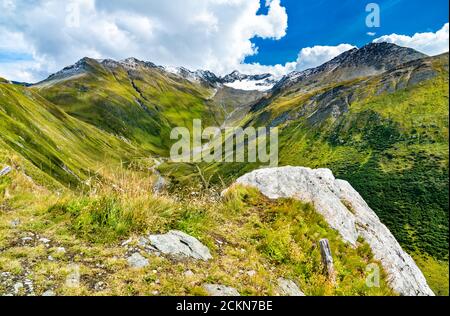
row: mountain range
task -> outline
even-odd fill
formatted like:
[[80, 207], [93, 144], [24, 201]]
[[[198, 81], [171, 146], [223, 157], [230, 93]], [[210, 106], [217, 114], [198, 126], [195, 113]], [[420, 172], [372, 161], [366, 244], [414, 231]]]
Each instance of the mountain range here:
[[[131, 58], [120, 61], [85, 58], [35, 84], [18, 84], [0, 78], [0, 166], [9, 165], [20, 171], [20, 184], [32, 178], [33, 190], [70, 191], [81, 192], [93, 190], [92, 182], [118, 181], [112, 168], [120, 165], [120, 170], [145, 187], [138, 179], [148, 176], [149, 169], [152, 177], [163, 177], [170, 193], [189, 191], [187, 196], [216, 187], [227, 186], [243, 175], [261, 167], [260, 163], [172, 163], [167, 161], [171, 145], [170, 134], [173, 127], [186, 127], [191, 130], [193, 119], [202, 119], [203, 126], [278, 127], [280, 131], [280, 165], [330, 169], [338, 177], [351, 183], [407, 252], [413, 256], [435, 292], [448, 294], [448, 276], [442, 274], [448, 267], [448, 78], [448, 54], [430, 57], [411, 49], [387, 43], [372, 43], [361, 48], [347, 51], [319, 67], [289, 74], [279, 79], [270, 74], [246, 75], [235, 71], [223, 77], [205, 70], [165, 67]], [[235, 208], [256, 217], [260, 205], [270, 205], [282, 213], [284, 206], [244, 192]], [[77, 217], [75, 231], [82, 230], [87, 220], [86, 213], [75, 214], [78, 206], [95, 209], [95, 204], [71, 204], [64, 201], [48, 207], [61, 216], [60, 208]], [[270, 263], [293, 265], [289, 258], [279, 254], [280, 247], [261, 237], [275, 233], [276, 227], [257, 234], [269, 244], [260, 245], [268, 254]], [[200, 236], [203, 232], [194, 218], [184, 212], [178, 226]], [[115, 220], [110, 217], [90, 227], [86, 234], [91, 238], [104, 224]], [[265, 215], [282, 225], [289, 219], [269, 213]], [[0, 182], [0, 194], [12, 194], [7, 183]], [[171, 221], [162, 215], [157, 225], [163, 226]], [[243, 231], [245, 241], [251, 244], [253, 239]], [[0, 203], [3, 210], [15, 201]]]

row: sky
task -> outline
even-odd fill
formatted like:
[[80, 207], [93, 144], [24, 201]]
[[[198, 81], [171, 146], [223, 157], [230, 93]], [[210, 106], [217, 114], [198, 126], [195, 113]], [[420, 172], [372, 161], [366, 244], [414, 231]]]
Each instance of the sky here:
[[368, 43], [385, 41], [413, 48], [429, 55], [435, 55], [448, 51], [448, 0], [228, 0], [172, 0], [163, 2], [159, 0], [67, 0], [0, 0], [0, 76], [14, 81], [36, 82], [86, 56], [101, 59], [109, 58], [119, 60], [132, 57], [166, 66], [182, 66], [192, 69], [207, 69], [221, 75], [237, 70], [249, 74], [269, 72], [279, 76], [317, 66], [354, 47], [360, 47]]

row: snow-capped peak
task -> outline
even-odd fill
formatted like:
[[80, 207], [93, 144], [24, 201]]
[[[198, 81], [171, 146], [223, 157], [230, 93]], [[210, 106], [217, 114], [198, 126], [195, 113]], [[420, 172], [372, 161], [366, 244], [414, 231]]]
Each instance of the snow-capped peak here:
[[198, 82], [214, 86], [221, 83], [220, 78], [213, 73], [209, 71], [205, 70], [200, 70], [192, 71], [186, 68], [182, 67], [175, 67], [167, 66], [163, 68], [166, 72], [174, 74], [180, 76], [185, 79], [194, 82]]
[[270, 90], [278, 81], [273, 75], [268, 73], [264, 74], [250, 75], [243, 74], [238, 71], [235, 71], [221, 78], [224, 85], [235, 89], [251, 91], [251, 90], [264, 91]]

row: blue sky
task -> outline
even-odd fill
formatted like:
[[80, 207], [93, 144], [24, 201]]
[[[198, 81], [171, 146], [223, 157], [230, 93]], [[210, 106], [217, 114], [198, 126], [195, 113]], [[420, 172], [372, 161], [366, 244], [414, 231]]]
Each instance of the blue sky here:
[[[182, 66], [192, 69], [208, 69], [222, 76], [235, 70], [250, 74], [270, 72], [279, 77], [295, 70], [299, 71], [320, 65], [347, 50], [374, 41], [385, 41], [412, 48], [430, 55], [438, 54], [448, 51], [449, 26], [448, 21], [449, 0], [233, 0], [228, 1], [206, 0], [172, 0], [164, 2], [157, 0], [0, 0], [0, 76], [13, 80], [31, 82], [38, 81], [86, 56], [101, 59], [109, 58], [119, 60], [132, 57], [166, 66]], [[366, 4], [376, 1], [380, 8], [381, 26], [375, 29], [366, 27]], [[370, 37], [368, 32], [376, 32]]]
[[[259, 48], [259, 53], [254, 56], [247, 57], [246, 62], [257, 62], [267, 65], [271, 65], [295, 60], [300, 48], [318, 45], [337, 45], [341, 43], [349, 43], [360, 47], [374, 39], [366, 33], [372, 31], [377, 33], [376, 37], [394, 33], [408, 35], [425, 32], [435, 32], [441, 28], [443, 24], [448, 22], [449, 0], [386, 0], [372, 1], [350, 0], [281, 0], [281, 4], [286, 7], [289, 17], [287, 35], [278, 41], [257, 38], [251, 39]], [[365, 9], [366, 3], [375, 2], [380, 5], [381, 21], [381, 26], [375, 30], [367, 28], [365, 24], [366, 14]], [[265, 13], [264, 7], [260, 12]]]

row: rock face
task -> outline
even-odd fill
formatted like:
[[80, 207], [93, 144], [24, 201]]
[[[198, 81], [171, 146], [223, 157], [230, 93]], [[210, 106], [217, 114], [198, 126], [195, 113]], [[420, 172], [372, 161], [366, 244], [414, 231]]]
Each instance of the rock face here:
[[207, 293], [211, 296], [240, 296], [239, 292], [236, 289], [222, 285], [212, 284], [204, 284], [203, 287]]
[[380, 261], [388, 276], [388, 281], [393, 290], [403, 296], [433, 296], [434, 294], [427, 284], [426, 279], [411, 257], [404, 251], [391, 233], [360, 195], [348, 182], [335, 179], [331, 171], [327, 169], [319, 169], [315, 170], [299, 167], [282, 167], [256, 170], [238, 179], [236, 183], [242, 185], [255, 187], [260, 190], [262, 194], [272, 199], [285, 198], [293, 198], [312, 203], [317, 211], [322, 215], [332, 228], [338, 231], [345, 240], [355, 246], [358, 237], [362, 237], [369, 244], [376, 259]]
[[212, 258], [209, 249], [201, 243], [195, 238], [184, 233], [180, 231], [171, 231], [166, 234], [162, 235], [150, 235], [148, 238], [152, 246], [162, 253], [180, 259], [192, 258], [206, 261]]
[[127, 260], [130, 267], [137, 269], [143, 268], [149, 265], [149, 261], [141, 255], [139, 253], [135, 253], [131, 255]]
[[277, 279], [278, 285], [278, 291], [281, 296], [305, 296], [305, 295], [293, 281], [282, 278]]

